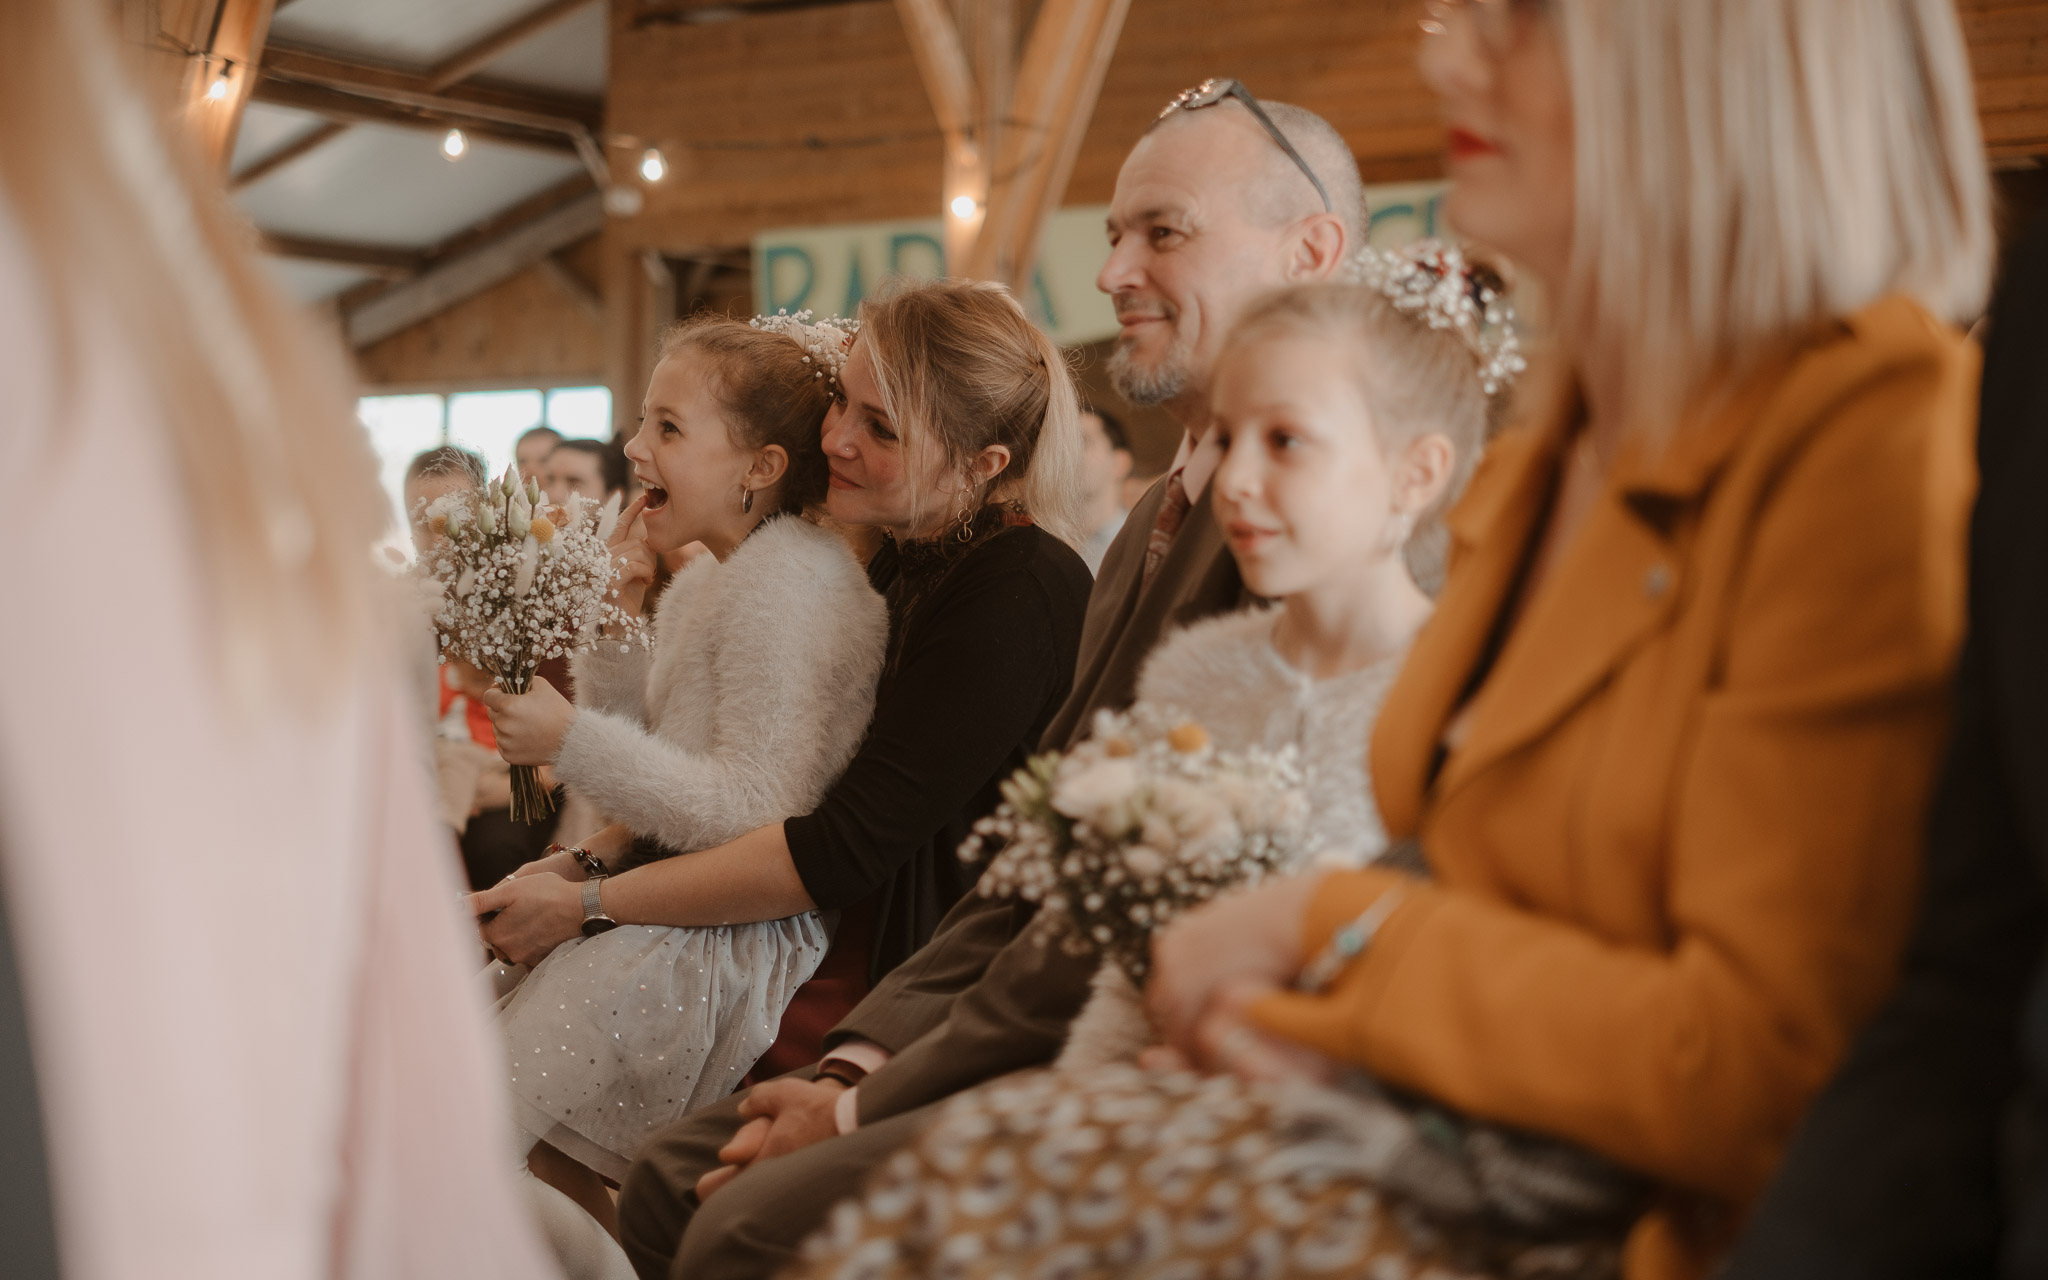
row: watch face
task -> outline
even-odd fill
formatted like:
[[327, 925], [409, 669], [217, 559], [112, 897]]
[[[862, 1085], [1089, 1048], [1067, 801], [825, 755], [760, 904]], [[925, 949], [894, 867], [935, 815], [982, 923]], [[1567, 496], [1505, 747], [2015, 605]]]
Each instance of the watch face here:
[[617, 922], [607, 917], [592, 917], [585, 920], [581, 927], [582, 934], [587, 937], [593, 937], [599, 934], [617, 927]]

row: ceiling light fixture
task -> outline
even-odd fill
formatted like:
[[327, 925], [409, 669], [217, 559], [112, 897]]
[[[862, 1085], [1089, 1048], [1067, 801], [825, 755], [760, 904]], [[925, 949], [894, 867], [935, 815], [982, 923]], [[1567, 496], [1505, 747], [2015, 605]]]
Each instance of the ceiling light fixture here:
[[444, 136], [441, 148], [445, 157], [452, 161], [460, 159], [468, 150], [468, 140], [460, 128], [450, 128]]
[[662, 152], [657, 148], [650, 147], [644, 151], [639, 163], [639, 173], [647, 183], [660, 183], [668, 173], [668, 165]]
[[224, 61], [221, 68], [217, 71], [204, 92], [205, 99], [212, 102], [220, 102], [228, 97], [230, 86], [229, 81], [233, 63]]
[[973, 197], [964, 194], [954, 197], [950, 204], [950, 209], [954, 217], [963, 220], [971, 219], [977, 213], [979, 206], [977, 202]]

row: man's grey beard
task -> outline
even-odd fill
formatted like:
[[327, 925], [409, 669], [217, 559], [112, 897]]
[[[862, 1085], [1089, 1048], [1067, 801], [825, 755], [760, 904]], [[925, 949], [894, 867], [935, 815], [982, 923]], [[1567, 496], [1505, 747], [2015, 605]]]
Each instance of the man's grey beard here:
[[1190, 377], [1184, 344], [1177, 338], [1163, 360], [1155, 365], [1140, 365], [1134, 362], [1130, 350], [1122, 341], [1118, 342], [1107, 362], [1107, 371], [1113, 387], [1128, 403], [1138, 407], [1156, 406], [1175, 399], [1187, 390]]

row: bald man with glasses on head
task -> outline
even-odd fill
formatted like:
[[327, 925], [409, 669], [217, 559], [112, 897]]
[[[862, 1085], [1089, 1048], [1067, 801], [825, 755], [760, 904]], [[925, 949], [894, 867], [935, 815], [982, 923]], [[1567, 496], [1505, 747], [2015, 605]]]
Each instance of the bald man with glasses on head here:
[[[1166, 632], [1247, 602], [1235, 565], [1202, 497], [1221, 454], [1209, 445], [1209, 375], [1228, 329], [1249, 300], [1274, 287], [1326, 278], [1365, 241], [1366, 199], [1354, 157], [1330, 124], [1298, 106], [1260, 102], [1235, 81], [1211, 80], [1176, 97], [1125, 159], [1107, 221], [1110, 254], [1096, 282], [1114, 301], [1121, 328], [1109, 369], [1118, 391], [1134, 404], [1163, 406], [1185, 427], [1174, 467], [1139, 501], [1103, 559], [1084, 627], [1074, 688], [1042, 744], [1060, 750], [1084, 735], [1097, 709], [1128, 706], [1144, 659]], [[929, 944], [893, 972], [828, 1036], [826, 1060], [687, 1117], [649, 1142], [628, 1175], [619, 1203], [622, 1242], [642, 1280], [768, 1276], [793, 1259], [797, 1245], [870, 1170], [916, 1135], [940, 1101], [997, 1076], [1050, 1063], [1086, 998], [1095, 960], [1073, 957], [1026, 934], [1034, 914], [1028, 904], [969, 896], [946, 917]]]

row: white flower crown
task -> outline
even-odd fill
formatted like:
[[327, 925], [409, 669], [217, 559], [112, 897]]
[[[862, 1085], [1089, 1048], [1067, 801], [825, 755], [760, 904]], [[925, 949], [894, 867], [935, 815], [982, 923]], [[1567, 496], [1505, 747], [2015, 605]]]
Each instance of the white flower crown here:
[[1431, 329], [1452, 329], [1464, 338], [1478, 363], [1478, 375], [1486, 395], [1494, 396], [1509, 386], [1528, 365], [1521, 353], [1514, 312], [1501, 277], [1489, 267], [1469, 263], [1457, 247], [1437, 240], [1422, 240], [1388, 252], [1368, 246], [1361, 248], [1343, 268], [1340, 279], [1372, 287], [1390, 299], [1398, 311], [1421, 318]]
[[813, 312], [807, 308], [791, 316], [785, 308], [774, 315], [757, 315], [749, 321], [752, 328], [780, 333], [790, 338], [806, 351], [804, 362], [814, 367], [814, 378], [823, 379], [837, 385], [852, 342], [860, 327], [859, 322], [835, 316], [821, 321], [813, 320]]

